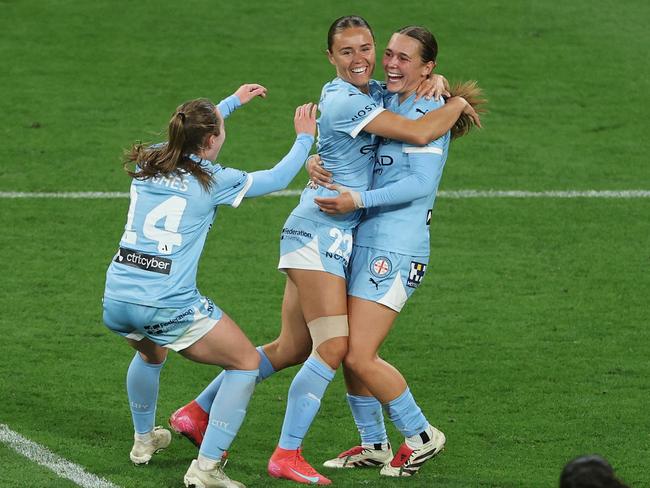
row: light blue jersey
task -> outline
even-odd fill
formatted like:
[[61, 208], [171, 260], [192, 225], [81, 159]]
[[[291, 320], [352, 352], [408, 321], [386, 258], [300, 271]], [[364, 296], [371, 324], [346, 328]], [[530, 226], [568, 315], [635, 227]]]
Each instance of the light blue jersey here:
[[[371, 80], [369, 87], [369, 94], [365, 94], [353, 85], [338, 77], [323, 86], [319, 104], [320, 116], [318, 120], [318, 152], [326, 169], [331, 172], [335, 183], [357, 191], [363, 191], [370, 188], [376, 145], [376, 137], [363, 131], [364, 127], [383, 111], [383, 89], [377, 81]], [[313, 201], [314, 197], [335, 196], [339, 193], [320, 187], [316, 189], [307, 188], [303, 191], [299, 205], [293, 210], [292, 215], [327, 224], [331, 224], [351, 229], [357, 224], [361, 216], [361, 211], [338, 216], [329, 216], [320, 211]]]
[[[448, 133], [425, 146], [416, 146], [393, 140], [383, 139], [380, 144], [374, 166], [372, 191], [362, 192], [361, 197], [367, 209], [354, 237], [354, 245], [389, 251], [412, 256], [429, 256], [429, 224], [436, 194], [448, 152], [450, 134]], [[421, 98], [416, 101], [414, 94], [400, 104], [397, 95], [386, 100], [386, 108], [409, 119], [417, 119], [428, 112], [441, 107], [445, 101], [428, 100]]]
[[202, 160], [200, 165], [213, 175], [214, 183], [208, 194], [193, 175], [183, 172], [173, 177], [155, 177], [144, 180], [133, 179], [130, 190], [131, 200], [124, 232], [117, 252], [107, 271], [105, 296], [115, 300], [162, 308], [166, 307], [179, 308], [192, 305], [201, 298], [196, 285], [197, 268], [207, 234], [216, 216], [217, 205], [225, 204], [238, 207], [253, 179], [245, 172]]

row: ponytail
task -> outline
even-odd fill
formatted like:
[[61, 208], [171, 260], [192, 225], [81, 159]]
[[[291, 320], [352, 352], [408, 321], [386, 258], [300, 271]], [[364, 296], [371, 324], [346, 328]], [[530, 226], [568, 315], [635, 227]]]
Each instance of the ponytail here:
[[[464, 98], [472, 107], [479, 114], [486, 112], [485, 106], [488, 101], [483, 97], [483, 93], [476, 81], [467, 81], [454, 84], [450, 90], [452, 98], [458, 96]], [[473, 120], [467, 114], [462, 113], [459, 118], [451, 129], [451, 138], [452, 140], [466, 135], [474, 124]]]
[[123, 164], [125, 171], [133, 178], [143, 180], [157, 176], [167, 177], [187, 172], [195, 176], [203, 189], [208, 192], [214, 182], [211, 173], [199, 163], [193, 161], [187, 156], [201, 151], [209, 135], [219, 135], [221, 122], [216, 113], [214, 104], [206, 99], [197, 99], [185, 103], [177, 108], [170, 120], [168, 127], [168, 142], [155, 145], [135, 144], [126, 152]]

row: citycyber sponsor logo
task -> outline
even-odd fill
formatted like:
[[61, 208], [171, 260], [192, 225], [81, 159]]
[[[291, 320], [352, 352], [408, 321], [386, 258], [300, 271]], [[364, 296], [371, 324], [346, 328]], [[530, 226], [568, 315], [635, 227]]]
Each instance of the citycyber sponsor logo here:
[[115, 262], [147, 271], [169, 275], [171, 270], [172, 260], [156, 256], [145, 254], [131, 249], [120, 247], [119, 251], [114, 260]]
[[406, 285], [412, 288], [417, 288], [421, 282], [424, 275], [426, 271], [427, 265], [422, 263], [411, 261], [410, 266], [410, 270], [408, 279]]
[[146, 332], [152, 335], [158, 335], [170, 332], [179, 327], [186, 325], [186, 318], [191, 315], [193, 317], [195, 312], [194, 308], [190, 308], [173, 318], [168, 321], [150, 325], [146, 325], [144, 328]]
[[382, 278], [389, 274], [392, 269], [392, 264], [389, 258], [384, 256], [380, 256], [373, 259], [370, 264], [369, 268], [372, 275], [378, 278]]
[[286, 238], [287, 239], [291, 239], [299, 241], [301, 236], [310, 240], [313, 238], [311, 233], [300, 229], [286, 228], [286, 227], [281, 230], [281, 240]]

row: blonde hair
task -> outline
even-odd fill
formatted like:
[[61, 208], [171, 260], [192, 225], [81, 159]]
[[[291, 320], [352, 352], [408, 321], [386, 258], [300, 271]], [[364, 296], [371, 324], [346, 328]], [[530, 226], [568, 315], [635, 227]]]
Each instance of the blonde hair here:
[[[449, 90], [452, 97], [458, 96], [464, 98], [472, 107], [477, 113], [481, 114], [486, 112], [485, 106], [487, 102], [483, 95], [483, 91], [475, 80], [455, 83]], [[455, 123], [451, 130], [451, 138], [454, 139], [467, 135], [474, 124], [473, 120], [467, 114], [463, 113]]]

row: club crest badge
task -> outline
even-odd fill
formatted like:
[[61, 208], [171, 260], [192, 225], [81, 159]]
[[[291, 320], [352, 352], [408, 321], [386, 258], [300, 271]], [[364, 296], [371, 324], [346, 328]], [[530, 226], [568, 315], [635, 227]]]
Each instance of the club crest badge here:
[[389, 274], [392, 269], [392, 264], [389, 258], [384, 256], [380, 256], [373, 259], [370, 264], [370, 271], [372, 275], [378, 278], [382, 278]]

